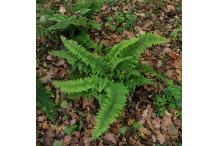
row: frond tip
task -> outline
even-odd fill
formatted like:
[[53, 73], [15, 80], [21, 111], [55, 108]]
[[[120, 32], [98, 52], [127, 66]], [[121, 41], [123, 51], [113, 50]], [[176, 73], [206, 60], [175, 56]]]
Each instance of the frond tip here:
[[93, 54], [85, 49], [85, 48], [80, 45], [75, 41], [71, 40], [67, 40], [65, 37], [61, 36], [62, 41], [67, 49], [69, 50], [69, 52], [77, 56], [77, 58], [81, 60], [84, 63], [92, 68], [92, 70], [98, 71], [100, 72], [104, 72], [107, 67], [108, 69], [108, 63], [107, 65], [105, 61], [104, 63], [104, 61], [101, 57], [96, 55], [97, 54]]
[[107, 89], [106, 90], [108, 98], [105, 101], [101, 107], [98, 114], [97, 113], [96, 124], [94, 130], [93, 129], [92, 135], [93, 139], [96, 139], [103, 134], [116, 119], [120, 114], [125, 105], [126, 101], [126, 97], [128, 94], [128, 90], [124, 85], [116, 83], [111, 83]]

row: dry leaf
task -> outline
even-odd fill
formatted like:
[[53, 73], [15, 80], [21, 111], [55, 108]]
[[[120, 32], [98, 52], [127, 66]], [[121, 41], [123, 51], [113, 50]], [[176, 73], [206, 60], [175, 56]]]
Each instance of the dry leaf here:
[[86, 137], [83, 139], [84, 145], [85, 146], [90, 146], [90, 141], [91, 143], [92, 139], [91, 137]]
[[177, 138], [179, 134], [178, 135], [178, 130], [174, 125], [173, 123], [172, 123], [168, 125], [167, 130], [170, 136], [175, 139]]
[[144, 18], [145, 17], [145, 13], [139, 13], [135, 12], [134, 14], [136, 15]]
[[49, 128], [46, 133], [45, 140], [46, 145], [52, 145], [52, 140], [54, 136], [55, 138], [55, 135], [52, 130], [53, 129]]
[[43, 131], [44, 129], [48, 129], [49, 125], [48, 125], [47, 121], [45, 121], [42, 126]]
[[106, 47], [108, 47], [112, 45], [111, 41], [109, 40], [104, 40], [106, 39], [103, 40], [102, 39], [100, 43]]
[[46, 75], [47, 76], [45, 76], [42, 78], [41, 79], [42, 83], [46, 83], [50, 81], [53, 76], [53, 72], [52, 71], [48, 71]]
[[149, 20], [148, 20], [144, 23], [143, 27], [145, 30], [148, 29], [152, 24], [153, 26], [153, 22]]
[[125, 30], [123, 33], [123, 37], [124, 36], [130, 39], [131, 38], [135, 37], [135, 34], [133, 32]]
[[172, 123], [172, 120], [170, 115], [166, 114], [164, 114], [162, 124], [162, 128], [165, 129], [169, 126], [168, 125]]
[[101, 140], [98, 144], [98, 146], [104, 146]]
[[167, 5], [167, 9], [170, 10], [175, 10], [175, 6], [173, 5]]
[[169, 48], [165, 48], [164, 50], [165, 54], [166, 52], [168, 56], [173, 59], [177, 59], [179, 55], [179, 54], [176, 53], [176, 52]]
[[149, 137], [151, 133], [147, 128], [143, 127], [140, 127], [139, 130], [140, 133], [143, 138], [147, 139], [148, 137], [148, 135]]
[[83, 108], [85, 108], [91, 105], [92, 105], [93, 101], [94, 100], [88, 99], [83, 98]]
[[159, 140], [160, 144], [164, 144], [166, 142], [165, 137], [163, 134], [162, 135], [160, 131], [158, 131], [157, 134], [158, 142]]
[[132, 135], [129, 139], [130, 144], [135, 145], [137, 141], [136, 140]]
[[114, 134], [110, 133], [108, 133], [104, 136], [104, 140], [108, 141], [114, 144], [118, 143], [117, 142], [115, 138]]
[[71, 139], [71, 136], [67, 135], [68, 136], [64, 136], [63, 144], [65, 145], [69, 145], [71, 141], [72, 137]]
[[133, 124], [135, 121], [135, 119], [128, 119], [127, 122], [128, 127], [129, 126]]
[[158, 60], [157, 67], [160, 68], [163, 64], [161, 60]]
[[143, 29], [143, 27], [139, 27], [137, 26], [133, 29], [139, 33], [137, 34], [144, 34], [145, 32]]
[[64, 14], [66, 11], [67, 10], [63, 7], [65, 6], [60, 6], [59, 12], [60, 14]]
[[135, 5], [136, 2], [141, 3], [144, 1], [142, 0], [134, 0], [131, 2]]
[[174, 70], [168, 70], [167, 72], [166, 70], [166, 75], [170, 78], [172, 78]]
[[96, 22], [99, 23], [103, 22], [102, 21], [101, 16], [99, 15], [94, 18], [96, 18]]
[[107, 7], [107, 5], [105, 5], [100, 9], [103, 11], [105, 11]]
[[159, 129], [161, 127], [161, 123], [159, 118], [155, 118], [157, 119], [152, 120], [152, 125], [153, 125], [155, 129]]
[[145, 121], [147, 116], [148, 116], [148, 108], [147, 106], [146, 110], [143, 111], [142, 118], [142, 119], [140, 120]]
[[70, 115], [72, 119], [78, 119], [78, 115], [73, 111], [72, 111], [68, 113], [70, 114], [68, 115]]
[[151, 138], [152, 136], [152, 141], [155, 143], [157, 140], [156, 136], [152, 134]]

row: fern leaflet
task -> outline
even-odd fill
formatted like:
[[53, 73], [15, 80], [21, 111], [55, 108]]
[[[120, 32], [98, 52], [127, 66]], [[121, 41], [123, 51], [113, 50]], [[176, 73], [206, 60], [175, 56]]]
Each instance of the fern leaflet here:
[[66, 93], [75, 93], [89, 91], [87, 90], [95, 88], [97, 83], [96, 84], [97, 79], [94, 77], [86, 77], [86, 78], [74, 80], [62, 81], [52, 81], [52, 83], [56, 88], [60, 88], [60, 90]]

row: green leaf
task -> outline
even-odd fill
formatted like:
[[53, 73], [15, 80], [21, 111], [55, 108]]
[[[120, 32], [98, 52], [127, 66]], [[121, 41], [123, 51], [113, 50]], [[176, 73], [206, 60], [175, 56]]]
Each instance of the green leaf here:
[[65, 100], [63, 100], [60, 105], [61, 108], [66, 109], [68, 106], [68, 102]]
[[79, 11], [80, 15], [84, 15], [91, 11], [91, 9], [87, 9], [86, 8], [82, 9]]
[[37, 80], [36, 85], [36, 96], [37, 106], [39, 106], [48, 117], [51, 121], [55, 121], [55, 120], [57, 117], [57, 107], [50, 99], [51, 95], [51, 91], [45, 89], [42, 84], [39, 80]]
[[52, 30], [56, 30], [65, 29], [72, 25], [77, 25], [76, 16], [68, 16], [57, 14], [59, 15], [55, 15], [48, 20], [52, 21], [56, 21], [56, 24], [52, 26], [51, 25], [48, 29]]
[[137, 129], [135, 130], [139, 130], [142, 126], [143, 125], [139, 122], [135, 122], [132, 124], [132, 128]]
[[72, 65], [75, 65], [78, 60], [75, 55], [74, 55], [68, 51], [66, 50], [61, 50], [57, 51], [53, 51], [49, 52], [49, 54], [60, 58], [63, 59], [68, 60], [66, 61]]
[[119, 132], [121, 135], [125, 135], [127, 131], [127, 127], [125, 126], [121, 128], [120, 128]]
[[53, 142], [53, 146], [62, 146], [62, 141], [58, 140], [56, 140]]
[[64, 133], [68, 135], [72, 135], [70, 134], [74, 133], [72, 132], [78, 128], [78, 126], [74, 124], [72, 125], [66, 126], [64, 129]]

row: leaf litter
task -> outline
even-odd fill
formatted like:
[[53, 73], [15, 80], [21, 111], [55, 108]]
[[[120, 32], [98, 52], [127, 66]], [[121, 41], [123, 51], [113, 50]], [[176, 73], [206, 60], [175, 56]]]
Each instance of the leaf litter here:
[[[137, 89], [133, 95], [128, 100], [127, 108], [122, 113], [120, 119], [98, 140], [94, 142], [91, 138], [91, 134], [95, 121], [95, 114], [100, 106], [95, 102], [97, 101], [80, 99], [73, 101], [69, 101], [68, 105], [64, 105], [65, 108], [58, 110], [58, 118], [55, 123], [50, 122], [44, 114], [41, 109], [37, 109], [37, 145], [46, 145], [50, 146], [54, 145], [75, 146], [89, 146], [126, 145], [143, 146], [159, 144], [173, 145], [177, 146], [181, 141], [181, 136], [182, 128], [181, 119], [178, 118], [175, 110], [170, 110], [164, 113], [163, 117], [158, 117], [155, 112], [151, 99], [165, 87], [159, 81], [157, 86], [153, 87], [147, 86]], [[95, 42], [99, 42], [106, 47], [110, 47], [117, 43], [118, 43], [125, 39], [134, 37], [146, 32], [153, 32], [165, 36], [169, 38], [170, 34], [178, 28], [181, 28], [181, 12], [176, 8], [181, 6], [181, 0], [175, 0], [153, 1], [149, 0], [145, 2], [141, 0], [132, 0], [130, 3], [118, 1], [113, 6], [105, 4], [95, 18], [97, 22], [103, 24], [103, 29], [100, 31], [91, 30], [90, 32]], [[181, 43], [181, 39], [176, 37], [172, 38], [171, 42], [159, 47], [148, 48], [141, 57], [141, 62], [150, 66], [159, 72], [164, 74], [175, 82], [181, 84], [181, 76], [182, 72], [181, 65], [181, 56], [182, 52]], [[45, 51], [41, 53], [41, 50], [37, 49], [37, 53], [41, 57], [37, 61], [37, 75], [47, 88], [53, 89], [50, 83], [52, 79], [67, 79], [69, 75], [69, 65], [64, 61], [48, 55], [48, 51], [54, 46], [59, 47], [60, 43], [42, 38], [37, 39], [37, 47], [41, 44], [45, 44]], [[106, 18], [110, 16], [113, 17], [117, 11], [125, 13], [130, 10], [137, 18], [133, 28], [129, 30], [125, 30], [121, 33], [108, 30], [107, 22]], [[55, 91], [53, 99], [57, 105], [64, 101], [60, 97], [62, 96], [59, 91]], [[76, 124], [78, 127], [73, 130], [71, 135], [64, 134], [64, 130], [67, 126]], [[52, 1], [45, 1], [45, 7], [49, 8], [54, 2], [56, 6], [60, 2]], [[59, 5], [59, 11], [62, 15], [66, 11], [64, 5]], [[138, 122], [142, 125], [137, 128], [132, 128], [133, 124]], [[120, 132], [121, 127], [125, 127], [125, 131], [121, 134]]]

